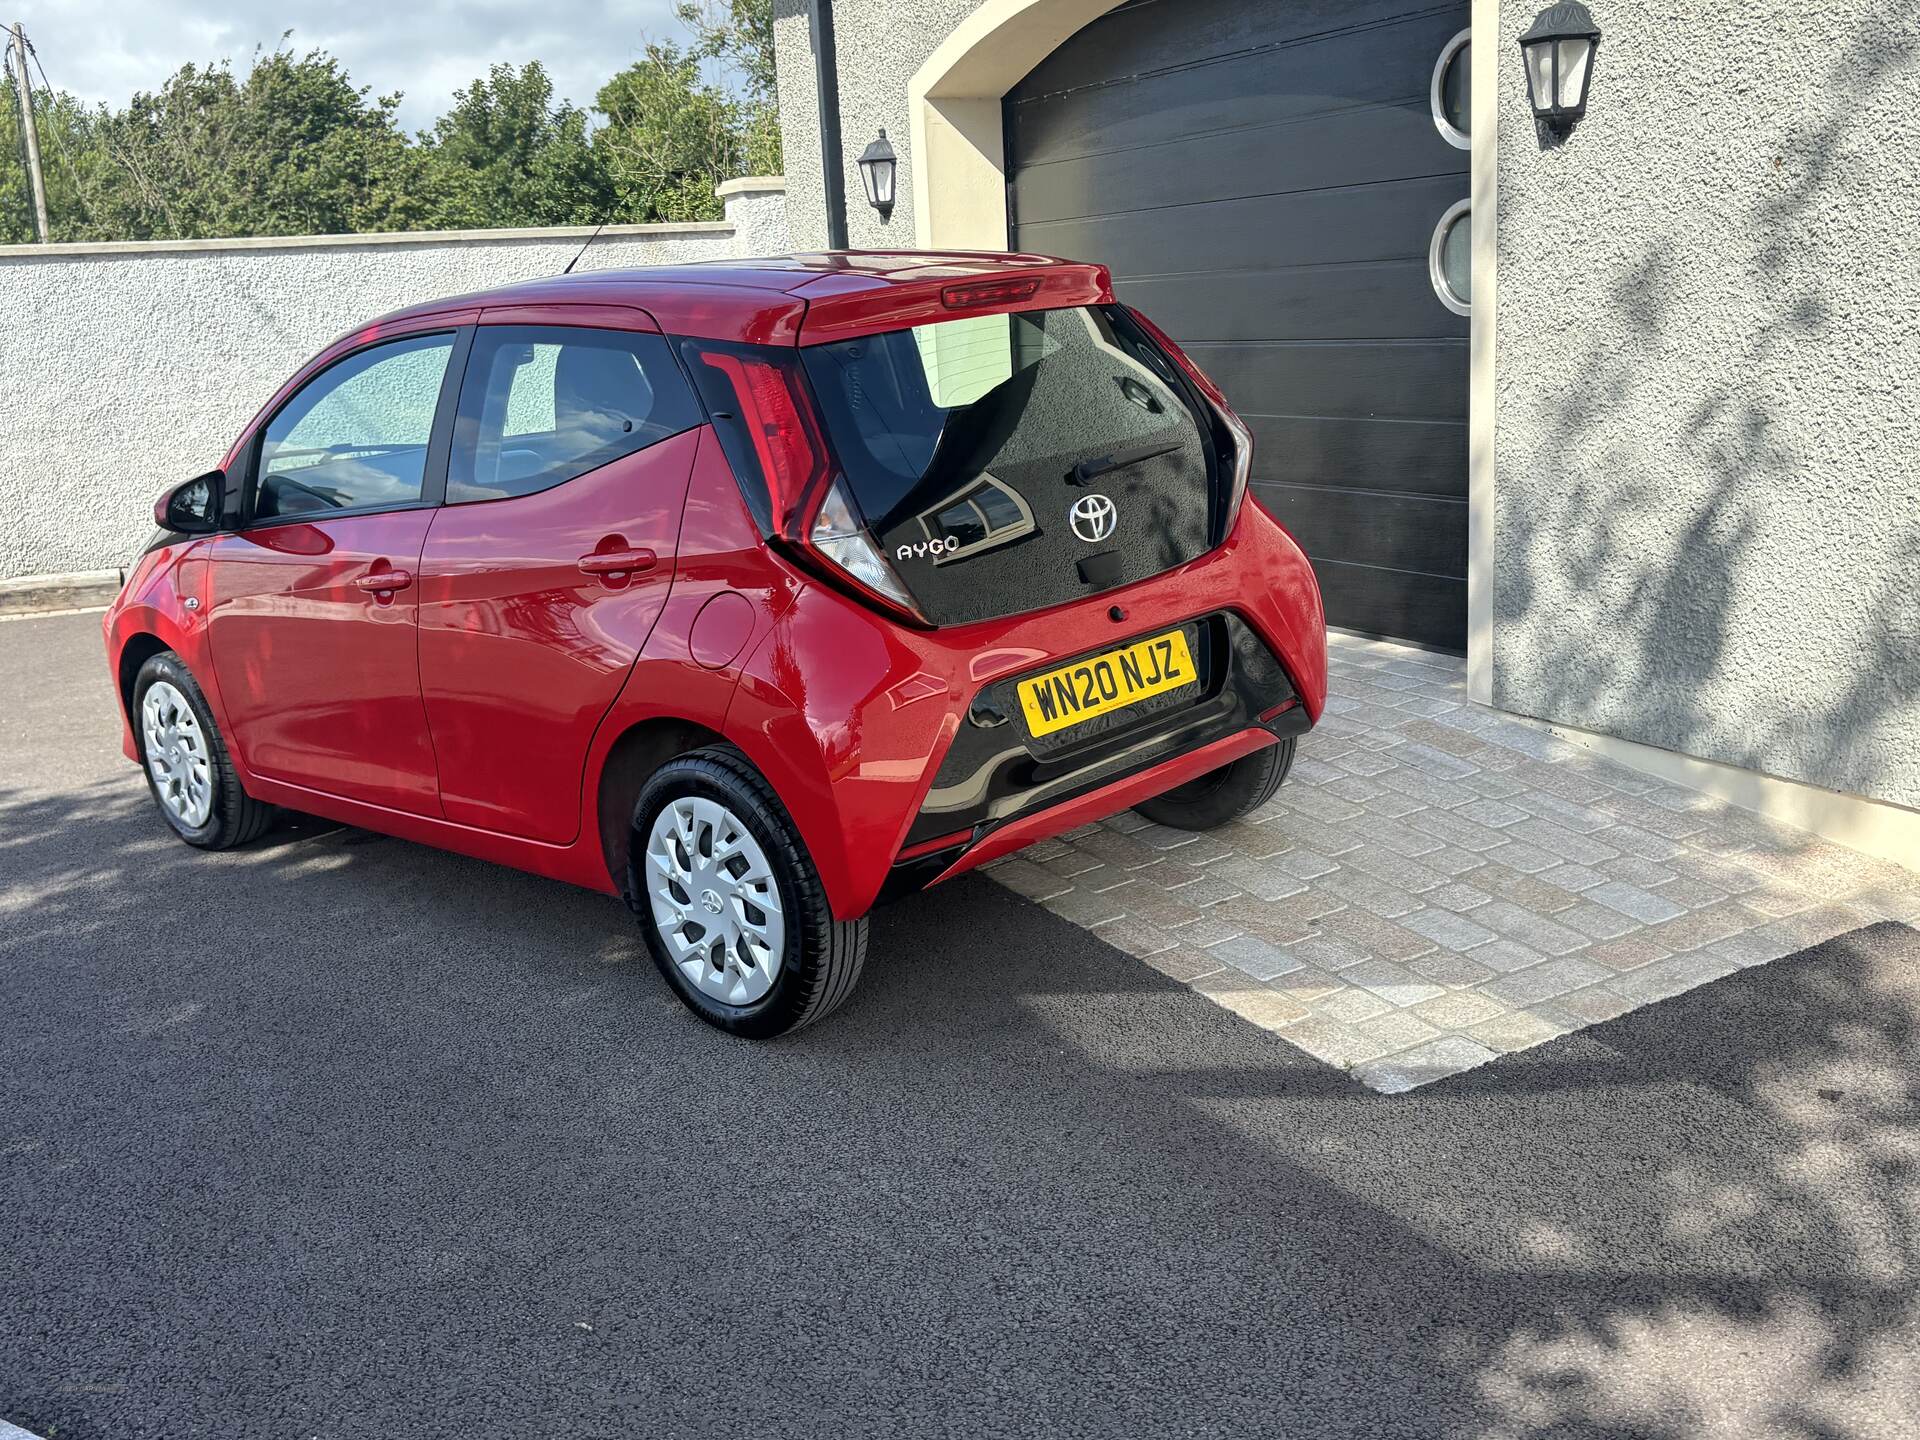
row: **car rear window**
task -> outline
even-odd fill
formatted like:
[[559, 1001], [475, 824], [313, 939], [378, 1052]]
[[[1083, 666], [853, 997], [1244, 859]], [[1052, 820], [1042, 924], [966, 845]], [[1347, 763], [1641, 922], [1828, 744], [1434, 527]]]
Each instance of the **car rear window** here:
[[[1214, 497], [1212, 445], [1169, 361], [1120, 307], [1069, 308], [967, 317], [807, 348], [801, 353], [837, 459], [865, 520], [929, 614], [941, 622], [973, 619], [1047, 605], [1164, 570], [1204, 551]], [[1069, 528], [1073, 503], [1094, 495], [1118, 521], [1092, 541]]]

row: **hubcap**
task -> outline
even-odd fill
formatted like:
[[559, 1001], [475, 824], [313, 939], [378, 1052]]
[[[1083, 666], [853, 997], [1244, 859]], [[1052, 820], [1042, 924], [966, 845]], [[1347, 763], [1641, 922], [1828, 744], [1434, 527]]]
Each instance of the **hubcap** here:
[[208, 745], [198, 718], [180, 690], [164, 679], [149, 686], [142, 703], [142, 730], [147, 763], [161, 807], [183, 828], [199, 829], [210, 817], [213, 793]]
[[670, 802], [655, 818], [647, 840], [645, 869], [649, 901], [657, 930], [683, 977], [705, 994], [730, 1005], [752, 1004], [766, 995], [777, 979], [784, 957], [784, 922], [777, 885], [763, 849], [739, 818], [717, 801], [689, 796]]

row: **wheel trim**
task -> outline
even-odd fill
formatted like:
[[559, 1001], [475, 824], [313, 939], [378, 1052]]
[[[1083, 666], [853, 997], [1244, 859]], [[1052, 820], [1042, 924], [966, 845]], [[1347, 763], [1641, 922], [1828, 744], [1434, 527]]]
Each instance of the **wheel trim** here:
[[719, 801], [687, 795], [669, 802], [654, 818], [647, 838], [644, 871], [649, 904], [658, 935], [683, 978], [701, 993], [728, 1005], [749, 1005], [765, 997], [776, 982], [784, 962], [785, 927], [778, 886], [766, 853], [741, 819]]
[[164, 679], [149, 685], [142, 702], [141, 723], [147, 767], [161, 807], [177, 824], [188, 829], [199, 829], [207, 823], [212, 812], [213, 788], [210, 751], [201, 722], [182, 691]]

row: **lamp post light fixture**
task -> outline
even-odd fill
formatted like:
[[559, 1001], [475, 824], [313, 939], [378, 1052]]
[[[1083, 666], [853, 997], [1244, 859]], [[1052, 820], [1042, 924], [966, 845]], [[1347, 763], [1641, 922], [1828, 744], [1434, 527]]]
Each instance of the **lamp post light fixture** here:
[[859, 158], [858, 163], [868, 201], [884, 220], [889, 218], [894, 205], [897, 162], [896, 153], [887, 139], [885, 129], [881, 128], [876, 139], [867, 146]]
[[1601, 35], [1586, 5], [1569, 0], [1541, 11], [1520, 39], [1531, 104], [1536, 119], [1557, 134], [1566, 134], [1585, 112], [1595, 54]]

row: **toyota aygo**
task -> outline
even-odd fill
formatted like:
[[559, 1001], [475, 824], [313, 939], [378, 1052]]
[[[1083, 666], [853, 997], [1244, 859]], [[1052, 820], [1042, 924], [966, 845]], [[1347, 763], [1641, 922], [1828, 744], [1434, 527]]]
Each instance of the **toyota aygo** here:
[[1253, 439], [1214, 384], [1150, 320], [1116, 301], [1104, 268], [1028, 255], [837, 253], [559, 277], [406, 309], [343, 336], [281, 387], [214, 470], [173, 488], [154, 505], [159, 529], [104, 620], [127, 757], [141, 764], [161, 816], [187, 844], [217, 850], [254, 840], [283, 806], [624, 896], [667, 983], [703, 1019], [740, 1035], [769, 1036], [818, 1020], [844, 1001], [861, 974], [872, 907], [1129, 806], [1168, 827], [1215, 828], [1271, 798], [1325, 699], [1326, 649], [1321, 597], [1303, 552], [1247, 492]]

